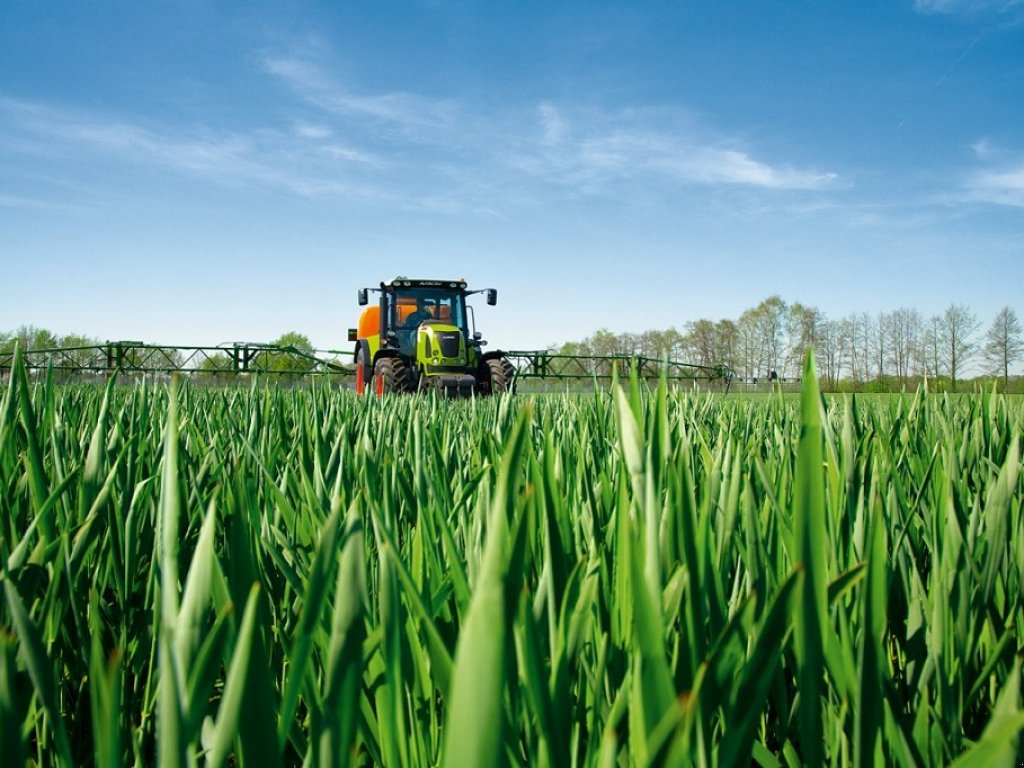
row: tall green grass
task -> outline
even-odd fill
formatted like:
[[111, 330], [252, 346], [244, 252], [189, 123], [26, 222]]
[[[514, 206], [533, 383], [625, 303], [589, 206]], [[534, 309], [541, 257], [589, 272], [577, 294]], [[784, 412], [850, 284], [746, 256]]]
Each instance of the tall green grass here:
[[1021, 445], [1024, 405], [995, 395], [955, 398], [925, 393], [882, 401], [821, 400], [809, 360], [801, 402], [684, 395], [632, 381], [582, 397], [543, 396], [452, 402], [427, 397], [359, 398], [334, 390], [220, 389], [108, 385], [105, 389], [30, 381], [20, 364], [0, 400], [0, 752], [6, 765], [389, 765], [907, 765], [1017, 765], [1022, 758], [1021, 659], [1024, 627]]

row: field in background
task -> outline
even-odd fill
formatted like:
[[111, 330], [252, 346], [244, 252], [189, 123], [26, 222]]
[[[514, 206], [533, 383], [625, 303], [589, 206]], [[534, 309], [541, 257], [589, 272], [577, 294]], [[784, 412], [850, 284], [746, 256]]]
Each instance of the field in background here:
[[227, 765], [648, 765], [942, 765], [1014, 765], [1020, 758], [1024, 553], [1020, 448], [1024, 401], [996, 395], [819, 399], [809, 370], [802, 398], [691, 396], [631, 383], [610, 392], [449, 402], [427, 397], [365, 398], [330, 389], [57, 386], [31, 383], [18, 370], [0, 400], [0, 751], [10, 765]]

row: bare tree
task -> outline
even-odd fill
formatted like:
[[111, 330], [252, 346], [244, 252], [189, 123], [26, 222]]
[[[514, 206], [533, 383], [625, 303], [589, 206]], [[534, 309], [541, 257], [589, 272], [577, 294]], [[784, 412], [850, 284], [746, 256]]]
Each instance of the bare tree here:
[[767, 356], [759, 330], [755, 309], [747, 309], [739, 318], [738, 325], [741, 366], [744, 378], [749, 380], [765, 373], [767, 365]]
[[847, 372], [846, 377], [850, 380], [857, 380], [857, 347], [855, 343], [856, 331], [856, 315], [850, 314], [838, 321], [837, 340], [840, 377], [844, 368]]
[[843, 358], [847, 367], [850, 379], [855, 382], [862, 383], [868, 380], [871, 374], [871, 365], [873, 358], [871, 338], [871, 332], [872, 320], [867, 313], [852, 313], [840, 320], [840, 333]]
[[869, 322], [868, 335], [875, 371], [875, 378], [881, 380], [886, 374], [886, 365], [889, 355], [889, 346], [891, 319], [889, 314], [880, 312], [874, 319]]
[[924, 331], [922, 355], [925, 375], [931, 377], [941, 376], [944, 371], [943, 342], [943, 322], [941, 316], [935, 315], [930, 318]]
[[744, 319], [752, 325], [759, 350], [759, 357], [764, 375], [769, 375], [773, 371], [777, 372], [784, 361], [782, 356], [783, 350], [786, 313], [786, 304], [779, 295], [773, 295], [764, 300], [756, 307], [751, 310], [747, 310], [741, 318], [742, 323]]
[[800, 377], [803, 360], [809, 347], [817, 346], [822, 327], [825, 322], [825, 316], [819, 309], [796, 302], [789, 306], [785, 319], [786, 331], [789, 341], [789, 348], [787, 358], [787, 367], [791, 376]]
[[840, 321], [832, 320], [824, 320], [819, 327], [815, 348], [816, 360], [822, 368], [826, 389], [831, 390], [837, 389], [840, 375], [841, 363], [841, 343], [842, 337], [841, 333], [842, 325]]
[[976, 345], [973, 338], [979, 326], [976, 316], [966, 305], [951, 304], [940, 317], [941, 347], [950, 376], [953, 391], [956, 392], [958, 376], [970, 361], [976, 351]]
[[1002, 377], [1005, 389], [1008, 383], [1010, 365], [1024, 357], [1024, 332], [1014, 311], [1008, 306], [1004, 306], [997, 314], [985, 336], [984, 356], [987, 363], [991, 366], [993, 373]]
[[901, 385], [905, 387], [912, 370], [912, 365], [920, 344], [922, 322], [919, 312], [915, 309], [903, 307], [890, 313], [887, 328], [889, 336], [888, 349], [889, 361]]

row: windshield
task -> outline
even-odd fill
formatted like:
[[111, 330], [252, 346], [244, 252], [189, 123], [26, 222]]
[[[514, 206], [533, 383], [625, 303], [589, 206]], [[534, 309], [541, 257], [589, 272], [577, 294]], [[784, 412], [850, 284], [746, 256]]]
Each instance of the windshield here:
[[421, 288], [409, 287], [387, 293], [388, 326], [400, 330], [413, 330], [425, 321], [436, 321], [456, 326], [466, 332], [467, 325], [466, 320], [464, 297], [461, 293], [439, 290], [435, 288]]

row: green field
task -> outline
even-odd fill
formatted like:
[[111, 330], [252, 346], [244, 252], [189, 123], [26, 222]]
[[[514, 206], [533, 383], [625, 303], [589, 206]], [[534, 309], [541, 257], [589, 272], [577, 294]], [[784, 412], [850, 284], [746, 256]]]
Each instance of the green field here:
[[596, 765], [1017, 765], [1022, 758], [1021, 658], [1024, 633], [1021, 441], [1024, 401], [992, 395], [820, 399], [808, 369], [802, 398], [745, 398], [676, 394], [633, 381], [585, 396], [543, 395], [456, 401], [411, 396], [362, 398], [326, 387], [299, 390], [126, 386], [56, 386], [16, 371], [0, 398], [0, 752], [6, 765], [383, 765], [389, 766]]

